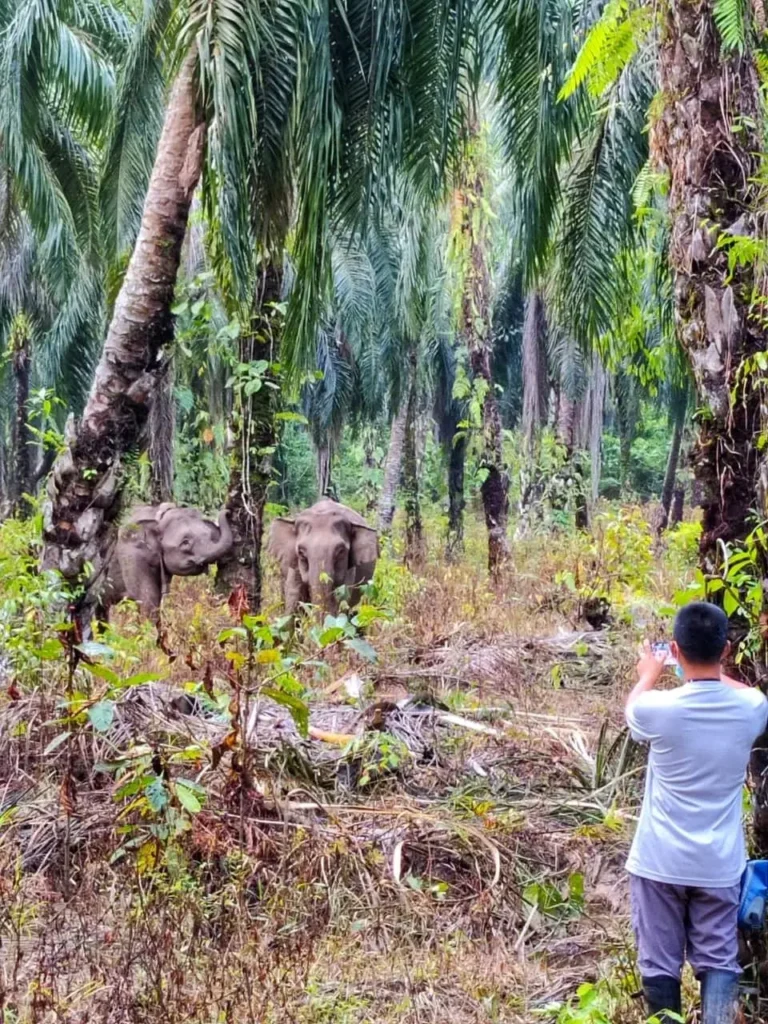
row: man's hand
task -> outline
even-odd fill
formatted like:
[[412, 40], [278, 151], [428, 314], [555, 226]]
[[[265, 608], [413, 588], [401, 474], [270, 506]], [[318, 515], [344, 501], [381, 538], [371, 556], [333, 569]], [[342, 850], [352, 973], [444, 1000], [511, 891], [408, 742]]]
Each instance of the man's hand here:
[[642, 694], [654, 688], [663, 673], [666, 655], [664, 651], [654, 652], [646, 639], [643, 644], [640, 658], [637, 664], [638, 682], [628, 696], [625, 706], [628, 706]]

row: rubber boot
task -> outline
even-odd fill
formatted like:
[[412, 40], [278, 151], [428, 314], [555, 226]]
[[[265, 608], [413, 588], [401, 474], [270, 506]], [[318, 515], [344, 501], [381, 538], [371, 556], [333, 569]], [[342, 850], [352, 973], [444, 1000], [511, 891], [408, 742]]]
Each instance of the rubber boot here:
[[670, 1011], [681, 1016], [681, 984], [678, 978], [660, 975], [652, 977], [643, 978], [643, 990], [649, 1016], [655, 1016], [661, 1024], [673, 1024], [673, 1018], [663, 1011]]
[[701, 974], [701, 997], [702, 1009], [701, 1024], [734, 1024], [738, 1006], [739, 975], [733, 972], [718, 970], [711, 970]]

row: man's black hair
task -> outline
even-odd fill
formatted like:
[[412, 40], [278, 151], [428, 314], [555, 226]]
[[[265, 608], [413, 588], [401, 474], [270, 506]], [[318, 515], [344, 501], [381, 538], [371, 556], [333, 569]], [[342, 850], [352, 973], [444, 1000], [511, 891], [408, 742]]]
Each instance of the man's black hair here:
[[689, 661], [695, 664], [714, 664], [720, 661], [727, 643], [728, 619], [723, 610], [712, 604], [701, 602], [695, 602], [683, 607], [677, 614], [674, 625], [673, 636], [683, 656]]

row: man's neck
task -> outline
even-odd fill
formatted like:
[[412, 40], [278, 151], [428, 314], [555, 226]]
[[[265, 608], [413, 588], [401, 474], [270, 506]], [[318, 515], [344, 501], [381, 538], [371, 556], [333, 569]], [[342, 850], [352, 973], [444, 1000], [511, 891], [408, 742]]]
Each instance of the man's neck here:
[[701, 665], [702, 664], [681, 666], [683, 670], [683, 675], [685, 682], [705, 681], [710, 682], [721, 682], [722, 672], [721, 665], [718, 663], [715, 664]]

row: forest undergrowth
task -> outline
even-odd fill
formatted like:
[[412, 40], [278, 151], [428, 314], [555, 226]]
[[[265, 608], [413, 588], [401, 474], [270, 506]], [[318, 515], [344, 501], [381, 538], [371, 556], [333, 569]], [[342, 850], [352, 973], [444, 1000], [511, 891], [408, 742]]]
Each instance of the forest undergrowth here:
[[[220, 602], [207, 580], [177, 580], [163, 613], [163, 645], [131, 609], [118, 610], [108, 631], [80, 645], [62, 615], [55, 577], [36, 572], [35, 523], [0, 525], [0, 627], [3, 655], [0, 701], [0, 999], [4, 1023], [53, 1021], [156, 1022], [294, 1021], [299, 1022], [640, 1021], [622, 864], [641, 792], [644, 756], [623, 731], [622, 705], [640, 635], [660, 632], [694, 576], [697, 527], [686, 522], [657, 544], [641, 508], [611, 506], [596, 517], [591, 535], [565, 530], [516, 540], [511, 562], [497, 582], [487, 580], [481, 520], [473, 517], [463, 557], [449, 566], [441, 556], [441, 522], [430, 522], [428, 560], [418, 571], [403, 568], [397, 528], [360, 609], [332, 619], [307, 618], [294, 636], [280, 611], [276, 577], [270, 573], [263, 617]], [[597, 605], [604, 620], [596, 630], [583, 617]]]

